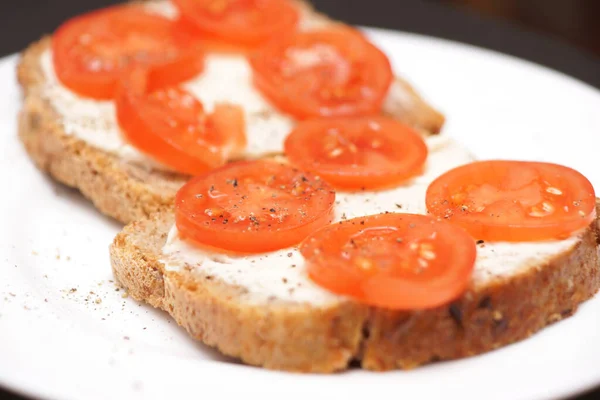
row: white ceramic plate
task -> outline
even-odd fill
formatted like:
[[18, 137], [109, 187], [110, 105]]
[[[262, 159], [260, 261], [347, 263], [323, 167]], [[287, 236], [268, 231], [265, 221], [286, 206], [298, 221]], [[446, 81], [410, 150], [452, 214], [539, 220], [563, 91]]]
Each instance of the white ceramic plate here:
[[[233, 392], [243, 394], [260, 391], [265, 398], [272, 395], [295, 397], [316, 390], [321, 394], [363, 399], [376, 394], [408, 398], [531, 399], [559, 397], [573, 394], [600, 383], [600, 296], [584, 303], [576, 315], [546, 329], [527, 340], [478, 357], [433, 365], [408, 372], [371, 373], [357, 370], [328, 376], [279, 373], [237, 364], [189, 338], [166, 314], [122, 296], [112, 281], [107, 247], [121, 226], [97, 213], [77, 192], [52, 182], [33, 167], [17, 139], [15, 122], [21, 99], [15, 80], [15, 56], [0, 62], [0, 180], [3, 190], [0, 199], [0, 385], [35, 396], [60, 399], [177, 398], [223, 396]], [[374, 40], [390, 55], [398, 73], [406, 77], [449, 117], [444, 133], [458, 138], [479, 158], [518, 158], [551, 161], [572, 166], [588, 176], [600, 193], [600, 168], [597, 159], [600, 130], [600, 93], [574, 79], [524, 61], [461, 44], [414, 35], [370, 30]]]

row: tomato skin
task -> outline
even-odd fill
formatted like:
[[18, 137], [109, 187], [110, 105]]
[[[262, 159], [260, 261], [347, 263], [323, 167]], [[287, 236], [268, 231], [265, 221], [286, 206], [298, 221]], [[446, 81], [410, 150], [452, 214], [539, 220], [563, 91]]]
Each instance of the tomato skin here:
[[181, 234], [201, 247], [205, 247], [227, 252], [249, 254], [272, 251], [296, 245], [312, 232], [332, 221], [335, 194], [325, 182], [312, 175], [273, 161], [263, 160], [234, 162], [192, 179], [177, 192], [175, 203], [176, 226]]
[[109, 100], [114, 98], [120, 77], [124, 70], [134, 65], [162, 64], [169, 67], [169, 82], [177, 82], [189, 79], [201, 72], [203, 68], [203, 55], [194, 44], [192, 38], [178, 31], [175, 23], [163, 17], [147, 12], [140, 5], [122, 5], [109, 7], [72, 18], [59, 27], [52, 38], [52, 49], [54, 69], [60, 82], [74, 92], [82, 96], [100, 100]]
[[245, 47], [256, 47], [276, 37], [288, 34], [296, 29], [299, 19], [299, 10], [288, 0], [172, 0], [181, 12], [181, 20], [185, 23], [192, 26], [202, 34], [197, 36], [209, 37], [213, 46], [219, 42], [231, 45]]
[[522, 242], [563, 239], [588, 226], [596, 217], [596, 199], [593, 186], [581, 173], [562, 165], [539, 162], [496, 160], [490, 160], [471, 163], [451, 170], [436, 179], [427, 189], [426, 202], [429, 212], [438, 217], [446, 219], [461, 226], [477, 239], [492, 241]]
[[321, 286], [335, 293], [350, 296], [365, 304], [391, 309], [408, 310], [433, 308], [446, 304], [461, 295], [469, 286], [476, 256], [476, 248], [474, 240], [458, 226], [423, 215], [394, 213], [388, 213], [356, 218], [327, 226], [311, 235], [302, 243], [300, 250], [306, 261], [310, 278]]
[[231, 157], [240, 153], [246, 146], [244, 114], [240, 107], [223, 104], [216, 105], [214, 111], [210, 114], [205, 113], [202, 104], [185, 91], [177, 87], [170, 86], [164, 87], [164, 72], [160, 66], [131, 68], [122, 78], [116, 99], [117, 119], [122, 132], [130, 143], [153, 158], [182, 174], [197, 175], [222, 165]]
[[422, 137], [409, 127], [391, 118], [378, 116], [366, 117], [318, 119], [301, 121], [285, 140], [284, 150], [291, 163], [305, 170], [313, 171], [337, 188], [347, 190], [379, 189], [396, 186], [421, 172], [427, 157], [428, 149]]
[[174, 86], [191, 79], [203, 72], [204, 68], [204, 54], [198, 44], [188, 51], [180, 53], [178, 58], [162, 62], [154, 68], [147, 68], [152, 75], [149, 80], [151, 86], [148, 88], [150, 91], [170, 86]]
[[301, 32], [274, 40], [257, 51], [250, 59], [253, 70], [253, 79], [256, 87], [281, 110], [294, 116], [299, 119], [307, 119], [313, 117], [347, 117], [373, 115], [381, 112], [381, 107], [393, 79], [393, 74], [390, 62], [385, 54], [371, 43], [359, 32], [350, 28], [335, 27], [317, 31]]
[[239, 55], [240, 54], [248, 56], [252, 54], [259, 46], [245, 43], [237, 43], [224, 40], [217, 36], [202, 31], [197, 28], [193, 22], [190, 22], [186, 17], [180, 17], [176, 20], [177, 28], [177, 32], [187, 40], [193, 40], [194, 44], [204, 53], [231, 54]]

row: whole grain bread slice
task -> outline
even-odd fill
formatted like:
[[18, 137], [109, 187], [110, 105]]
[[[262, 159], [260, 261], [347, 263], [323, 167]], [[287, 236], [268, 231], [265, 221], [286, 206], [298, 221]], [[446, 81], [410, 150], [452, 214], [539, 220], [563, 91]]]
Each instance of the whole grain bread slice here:
[[[103, 213], [126, 223], [169, 208], [177, 190], [189, 177], [184, 175], [140, 167], [139, 165], [123, 160], [97, 148], [67, 133], [60, 115], [52, 106], [52, 100], [47, 97], [44, 92], [45, 77], [41, 67], [41, 56], [50, 47], [51, 37], [45, 37], [24, 51], [17, 69], [17, 75], [24, 94], [24, 102], [19, 118], [19, 136], [29, 155], [40, 169], [48, 173], [58, 181], [78, 189]], [[403, 79], [397, 77], [397, 84], [409, 100], [393, 102], [386, 107], [390, 115], [416, 128], [425, 134], [434, 134], [439, 132], [444, 122], [444, 117], [432, 107]], [[298, 2], [299, 6], [316, 23], [323, 23], [329, 21], [323, 16], [314, 12], [306, 3]]]
[[355, 360], [365, 369], [375, 370], [406, 369], [439, 360], [447, 360], [476, 355], [526, 338], [546, 326], [574, 313], [579, 304], [593, 296], [600, 287], [598, 243], [598, 222], [594, 221], [580, 236], [578, 243], [570, 249], [512, 275], [481, 285], [472, 285], [462, 297], [443, 307], [421, 311], [393, 311], [363, 305], [344, 298], [327, 306], [316, 306], [273, 299], [251, 301], [252, 294], [242, 287], [229, 284], [198, 269], [189, 268], [175, 272], [167, 269], [161, 261], [161, 251], [174, 220], [173, 214], [166, 212], [128, 225], [115, 239], [110, 248], [112, 266], [117, 282], [123, 286], [133, 298], [166, 311], [193, 337], [249, 364], [280, 370], [323, 373], [346, 369]]
[[60, 182], [80, 190], [83, 195], [92, 201], [96, 208], [105, 214], [125, 223], [135, 220], [170, 207], [175, 193], [187, 180], [188, 176], [156, 170], [149, 170], [98, 149], [75, 137], [66, 133], [60, 115], [53, 109], [50, 99], [46, 98], [43, 92], [44, 75], [40, 65], [40, 58], [43, 52], [49, 48], [51, 39], [47, 37], [29, 47], [24, 53], [18, 67], [18, 80], [24, 91], [24, 99], [18, 122], [18, 135], [28, 154], [38, 167]]

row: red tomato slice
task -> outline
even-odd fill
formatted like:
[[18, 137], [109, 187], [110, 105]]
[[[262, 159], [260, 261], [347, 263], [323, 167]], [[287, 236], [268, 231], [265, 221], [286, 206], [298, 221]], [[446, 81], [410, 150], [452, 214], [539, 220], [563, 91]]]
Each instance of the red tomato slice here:
[[566, 238], [576, 231], [589, 225], [595, 217], [595, 194], [592, 184], [579, 172], [561, 165], [537, 162], [493, 160], [472, 163], [454, 169], [436, 179], [427, 190], [426, 201], [429, 212], [464, 227], [476, 239], [495, 241], [533, 241]]
[[187, 19], [180, 16], [177, 21], [177, 29], [180, 34], [193, 38], [194, 41], [203, 52], [208, 53], [235, 54], [249, 54], [256, 50], [257, 46], [248, 44], [230, 42], [212, 34], [201, 31], [191, 22]]
[[240, 107], [224, 104], [217, 105], [211, 114], [206, 113], [201, 103], [185, 90], [172, 86], [163, 87], [165, 72], [162, 67], [144, 68], [131, 69], [125, 74], [116, 99], [117, 119], [123, 133], [130, 143], [143, 152], [147, 153], [160, 162], [184, 174], [197, 175], [224, 164], [231, 157], [242, 151], [246, 144], [244, 113]]
[[299, 19], [298, 9], [288, 0], [172, 0], [179, 9], [183, 19], [187, 20], [199, 30], [213, 37], [227, 42], [248, 45], [256, 45], [295, 30]]
[[353, 190], [362, 189], [374, 189], [396, 185], [409, 178], [420, 173], [427, 157], [428, 149], [421, 136], [408, 127], [392, 119], [383, 117], [360, 117], [352, 118], [318, 119], [300, 122], [285, 141], [285, 152], [291, 162], [300, 168], [314, 172], [337, 188]]
[[332, 292], [350, 296], [370, 305], [394, 309], [422, 309], [440, 306], [451, 301], [463, 293], [469, 284], [476, 257], [475, 241], [460, 227], [422, 215], [389, 213], [352, 219], [328, 226], [318, 231], [306, 239], [301, 246], [300, 250], [306, 260], [309, 276], [317, 283]]
[[204, 246], [240, 253], [259, 253], [281, 249], [297, 244], [315, 230], [331, 222], [335, 194], [325, 182], [311, 175], [285, 165], [265, 160], [232, 163], [191, 180], [179, 190], [176, 197], [175, 206], [176, 224], [179, 231], [186, 237]]
[[125, 68], [133, 64], [163, 64], [168, 68], [169, 82], [174, 83], [189, 79], [200, 73], [203, 67], [203, 54], [198, 51], [190, 37], [177, 31], [175, 23], [165, 18], [146, 11], [140, 6], [127, 5], [111, 7], [76, 17], [68, 21], [57, 30], [52, 40], [53, 60], [57, 76], [66, 87], [83, 96], [106, 100], [114, 97], [119, 77]]
[[378, 113], [392, 81], [393, 76], [391, 66], [387, 57], [361, 34], [349, 28], [338, 27], [319, 31], [304, 32], [276, 41], [257, 52], [251, 59], [254, 75], [254, 82], [260, 91], [282, 110], [301, 119], [311, 117], [357, 116]]

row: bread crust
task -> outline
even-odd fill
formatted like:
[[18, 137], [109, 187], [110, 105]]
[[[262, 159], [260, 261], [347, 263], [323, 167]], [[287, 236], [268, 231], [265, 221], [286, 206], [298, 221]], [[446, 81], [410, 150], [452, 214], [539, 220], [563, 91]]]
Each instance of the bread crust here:
[[344, 369], [357, 351], [362, 337], [362, 325], [368, 311], [366, 307], [351, 302], [318, 309], [307, 305], [284, 303], [276, 301], [256, 304], [246, 300], [244, 289], [224, 283], [209, 275], [204, 275], [199, 278], [190, 273], [168, 272], [159, 260], [160, 252], [173, 221], [173, 215], [168, 213], [128, 225], [115, 239], [110, 249], [113, 272], [117, 282], [123, 286], [131, 297], [167, 311], [193, 337], [219, 349], [224, 354], [240, 358], [243, 362], [272, 369], [312, 372], [328, 372]]
[[342, 301], [327, 307], [315, 307], [278, 301], [257, 304], [247, 301], [245, 290], [196, 271], [171, 272], [159, 261], [161, 250], [173, 221], [173, 215], [166, 213], [127, 226], [115, 239], [110, 249], [112, 266], [116, 279], [133, 298], [166, 311], [193, 337], [247, 363], [273, 369], [307, 372], [330, 372], [345, 369], [356, 359], [364, 369], [375, 370], [408, 369], [435, 361], [455, 359], [483, 353], [526, 338], [548, 325], [574, 313], [579, 304], [593, 296], [600, 287], [597, 221], [587, 228], [580, 241], [574, 248], [547, 261], [504, 279], [499, 279], [485, 286], [471, 288], [452, 304], [425, 311], [400, 312], [365, 306], [352, 301]]
[[[40, 64], [40, 58], [43, 52], [50, 47], [50, 37], [45, 37], [24, 51], [17, 69], [17, 75], [24, 94], [24, 102], [19, 117], [19, 136], [29, 155], [38, 167], [60, 182], [78, 189], [103, 213], [124, 223], [128, 223], [167, 209], [171, 206], [176, 191], [189, 177], [184, 175], [146, 169], [134, 164], [125, 162], [116, 157], [66, 133], [59, 114], [53, 108], [50, 101], [45, 98], [42, 88], [45, 79]], [[438, 133], [443, 125], [444, 116], [426, 103], [406, 81], [396, 78], [412, 101], [406, 104], [400, 102], [391, 106], [395, 112], [389, 115], [416, 128], [426, 134]], [[315, 13], [305, 2], [297, 2], [303, 11], [312, 15], [315, 20], [326, 21], [326, 17]]]
[[49, 173], [57, 181], [80, 190], [101, 212], [122, 222], [127, 223], [167, 209], [171, 207], [174, 196], [178, 188], [186, 182], [186, 176], [158, 171], [150, 171], [138, 166], [124, 161], [106, 152], [97, 149], [71, 135], [65, 133], [60, 117], [40, 91], [44, 78], [39, 62], [41, 55], [50, 45], [50, 38], [46, 37], [32, 46], [25, 52], [17, 69], [17, 77], [24, 91], [24, 102], [19, 115], [18, 126], [19, 137], [29, 155], [39, 169]]

